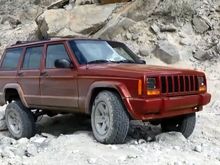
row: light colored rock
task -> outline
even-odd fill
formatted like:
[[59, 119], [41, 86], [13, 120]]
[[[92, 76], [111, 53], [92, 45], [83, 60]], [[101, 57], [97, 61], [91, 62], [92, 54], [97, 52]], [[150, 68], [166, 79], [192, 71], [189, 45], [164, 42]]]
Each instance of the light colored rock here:
[[180, 58], [179, 52], [176, 46], [172, 44], [168, 41], [164, 40], [161, 41], [160, 40], [154, 52], [155, 56], [163, 61], [168, 64], [172, 64], [178, 62]]
[[0, 131], [4, 131], [8, 129], [7, 128], [6, 121], [4, 120], [0, 120]]
[[82, 5], [91, 4], [98, 3], [98, 0], [75, 0], [75, 5]]
[[38, 153], [38, 149], [37, 149], [36, 145], [32, 144], [30, 144], [27, 146], [27, 150], [26, 150], [28, 155], [30, 156], [34, 156]]
[[203, 33], [209, 30], [210, 28], [210, 26], [205, 19], [199, 16], [194, 16], [193, 21], [192, 21], [194, 26], [193, 26], [196, 32], [201, 33]]
[[3, 16], [1, 20], [1, 24], [5, 24], [7, 21], [11, 26], [12, 28], [16, 28], [20, 23], [21, 25], [21, 21], [17, 18], [13, 16], [9, 15], [5, 15], [7, 16]]
[[[38, 16], [37, 23], [38, 25], [42, 35], [46, 38], [49, 36], [57, 36], [57, 34], [67, 35], [78, 34], [88, 35], [96, 32], [105, 25], [106, 21], [108, 20], [112, 13], [116, 8], [115, 4], [111, 5], [107, 5], [103, 6], [91, 5], [76, 6], [73, 10], [67, 11], [63, 9], [59, 9], [55, 10], [54, 9], [45, 11], [39, 18]], [[65, 33], [61, 32], [65, 31]]]
[[213, 58], [213, 55], [211, 50], [205, 51], [200, 49], [198, 50], [197, 50], [193, 56], [194, 58], [198, 60], [203, 61], [209, 60]]
[[39, 135], [36, 135], [30, 139], [30, 143], [31, 142], [38, 145], [42, 144], [47, 138], [43, 137]]
[[[125, 30], [126, 29], [127, 29], [135, 24], [135, 21], [131, 20], [131, 19], [120, 16], [116, 18], [109, 21], [106, 26], [99, 31], [95, 34], [92, 36], [95, 38], [109, 39], [113, 39], [115, 37], [119, 34], [123, 33]], [[132, 39], [133, 37], [132, 33], [129, 37], [129, 39]]]
[[146, 49], [146, 48], [142, 48], [139, 50], [139, 54], [144, 57], [149, 56], [150, 53], [149, 50]]
[[101, 4], [105, 4], [114, 3], [118, 3], [132, 1], [130, 0], [100, 0]]
[[193, 151], [201, 153], [202, 151], [202, 146], [200, 145], [196, 145], [193, 149]]
[[160, 27], [155, 23], [151, 25], [151, 28], [155, 34], [158, 34], [160, 31]]
[[186, 139], [181, 133], [177, 132], [169, 132], [167, 133], [163, 133], [156, 136], [156, 141], [160, 143], [169, 144], [175, 146], [179, 146], [184, 145], [184, 142], [185, 144], [187, 140]]

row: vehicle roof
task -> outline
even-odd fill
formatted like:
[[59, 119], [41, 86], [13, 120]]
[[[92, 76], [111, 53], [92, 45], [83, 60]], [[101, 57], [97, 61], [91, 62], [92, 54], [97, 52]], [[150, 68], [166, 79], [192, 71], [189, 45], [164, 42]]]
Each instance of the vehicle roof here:
[[[45, 40], [31, 41], [18, 41], [14, 44], [10, 46], [7, 47], [7, 49], [13, 48], [24, 47], [34, 45], [49, 43], [60, 42], [60, 41], [65, 42], [63, 41], [78, 40], [87, 40], [102, 41], [106, 41], [111, 42], [107, 40], [98, 39], [86, 38], [78, 37], [80, 38], [68, 38], [62, 37], [64, 38], [54, 38]], [[114, 42], [116, 42], [115, 40]]]

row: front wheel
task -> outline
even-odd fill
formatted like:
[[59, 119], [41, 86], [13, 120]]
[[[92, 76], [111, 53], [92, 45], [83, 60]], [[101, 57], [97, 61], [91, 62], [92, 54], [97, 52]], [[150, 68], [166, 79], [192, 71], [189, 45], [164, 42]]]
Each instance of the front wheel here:
[[168, 119], [167, 119], [163, 121], [162, 120], [161, 127], [163, 132], [168, 132], [173, 131], [180, 132], [182, 133], [184, 137], [188, 138], [192, 133], [195, 127], [196, 121], [196, 117], [195, 113], [191, 113], [193, 114], [189, 114], [184, 116]]
[[96, 139], [98, 141], [105, 144], [118, 144], [123, 143], [127, 135], [129, 127], [129, 118], [125, 110], [121, 100], [119, 96], [116, 93], [108, 91], [103, 91], [98, 94], [93, 103], [92, 109], [91, 120], [92, 128], [94, 136]]

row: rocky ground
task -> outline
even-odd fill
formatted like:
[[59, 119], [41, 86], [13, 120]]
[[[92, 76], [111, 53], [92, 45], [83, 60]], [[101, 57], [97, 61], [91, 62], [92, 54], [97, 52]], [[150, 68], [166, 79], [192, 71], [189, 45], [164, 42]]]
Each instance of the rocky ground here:
[[[125, 144], [121, 145], [103, 145], [96, 142], [92, 136], [90, 124], [90, 120], [81, 120], [73, 115], [59, 116], [51, 118], [45, 117], [38, 122], [38, 128], [39, 134], [30, 139], [13, 140], [10, 136], [7, 131], [0, 131], [0, 164], [28, 164], [87, 164], [167, 164], [171, 165], [186, 164], [220, 164], [220, 128], [218, 127], [220, 119], [220, 76], [219, 72], [220, 68], [220, 1], [218, 0], [174, 0], [134, 0], [129, 2], [117, 3], [108, 3], [112, 0], [58, 0], [32, 0], [28, 1], [24, 0], [0, 0], [0, 52], [1, 54], [6, 46], [14, 43], [19, 40], [31, 40], [46, 39], [65, 36], [71, 37], [80, 35], [97, 38], [109, 39], [123, 41], [149, 64], [166, 65], [176, 67], [190, 68], [205, 71], [208, 79], [208, 89], [212, 96], [212, 101], [204, 110], [197, 115], [197, 125], [193, 134], [189, 139], [185, 139], [180, 133], [161, 133], [160, 126], [152, 126], [147, 123], [131, 123], [130, 135], [128, 137]], [[4, 107], [2, 107], [0, 113], [0, 127], [4, 128]]]

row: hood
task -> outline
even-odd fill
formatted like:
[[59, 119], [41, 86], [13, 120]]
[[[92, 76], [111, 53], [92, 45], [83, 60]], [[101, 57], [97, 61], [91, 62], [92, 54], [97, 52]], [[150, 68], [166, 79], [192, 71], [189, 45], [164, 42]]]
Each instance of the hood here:
[[103, 74], [107, 75], [112, 74], [115, 76], [118, 75], [122, 76], [129, 75], [133, 77], [132, 75], [155, 75], [177, 74], [179, 75], [183, 74], [188, 75], [204, 75], [202, 74], [204, 73], [193, 70], [187, 69], [179, 69], [170, 67], [162, 66], [147, 65], [139, 64], [94, 64], [90, 65], [87, 65], [87, 69], [92, 72], [96, 72], [96, 74]]

